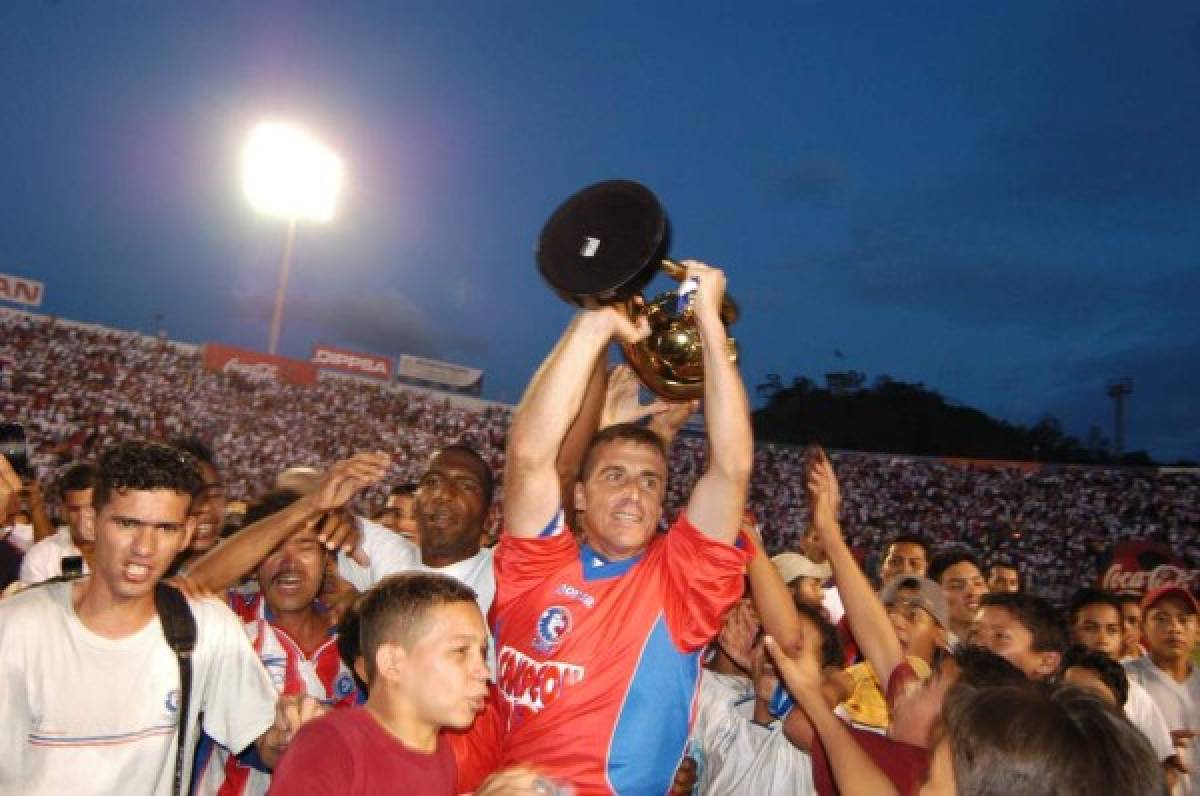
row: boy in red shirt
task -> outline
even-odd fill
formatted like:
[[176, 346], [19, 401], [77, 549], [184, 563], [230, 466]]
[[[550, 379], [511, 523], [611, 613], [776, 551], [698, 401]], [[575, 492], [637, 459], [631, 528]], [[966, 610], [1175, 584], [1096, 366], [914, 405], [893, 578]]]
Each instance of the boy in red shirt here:
[[[334, 711], [308, 725], [295, 738], [274, 774], [272, 794], [369, 794], [394, 792], [401, 783], [407, 792], [434, 795], [455, 793], [457, 770], [452, 749], [441, 733], [442, 728], [465, 728], [472, 723], [488, 697], [487, 633], [472, 590], [454, 578], [437, 574], [409, 573], [388, 577], [366, 594], [359, 610], [361, 642], [370, 694], [364, 707]], [[498, 787], [505, 793], [536, 793], [537, 775], [527, 770], [501, 772], [477, 792], [482, 795]]]

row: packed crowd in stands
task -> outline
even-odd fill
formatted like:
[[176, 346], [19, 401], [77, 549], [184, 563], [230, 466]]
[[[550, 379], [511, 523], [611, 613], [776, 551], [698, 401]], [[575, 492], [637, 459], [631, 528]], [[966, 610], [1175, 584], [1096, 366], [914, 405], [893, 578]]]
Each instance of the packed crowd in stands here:
[[[437, 393], [334, 378], [308, 388], [205, 369], [197, 349], [134, 333], [68, 324], [19, 313], [0, 313], [0, 411], [25, 423], [43, 475], [130, 436], [210, 439], [232, 498], [247, 499], [264, 493], [278, 471], [291, 466], [322, 467], [358, 451], [381, 449], [395, 453], [394, 483], [414, 481], [431, 453], [450, 441], [464, 441], [479, 451], [495, 472], [502, 472], [510, 410], [501, 406], [468, 409]], [[1095, 581], [1098, 555], [1120, 540], [1141, 539], [1162, 542], [1187, 560], [1200, 563], [1200, 474], [1112, 468], [1048, 468], [1030, 472], [1014, 467], [977, 465], [970, 467], [917, 458], [840, 451], [833, 456], [848, 493], [844, 522], [848, 538], [873, 572], [881, 543], [901, 532], [924, 535], [937, 545], [956, 543], [987, 551], [987, 560], [1008, 560], [1019, 566], [1037, 591], [1061, 603], [1079, 583]], [[770, 550], [792, 549], [808, 521], [802, 474], [805, 451], [792, 446], [758, 445], [749, 505], [760, 521]], [[702, 438], [684, 435], [673, 446], [666, 516], [677, 511], [704, 465], [706, 444]], [[381, 505], [386, 489], [377, 487], [364, 495], [367, 504]]]
[[[0, 312], [0, 410], [28, 431], [33, 461], [10, 445], [0, 462], [0, 793], [277, 794], [588, 795], [1049, 796], [1200, 796], [1200, 605], [1188, 581], [1165, 579], [1133, 594], [1093, 588], [1097, 556], [1124, 540], [1163, 543], [1187, 568], [1197, 557], [1198, 477], [1194, 472], [1049, 468], [963, 463], [754, 444], [746, 393], [735, 365], [722, 355], [706, 360], [704, 435], [683, 432], [687, 411], [642, 406], [631, 369], [605, 369], [609, 347], [650, 331], [610, 307], [579, 311], [513, 409], [338, 377], [301, 388], [205, 367], [196, 348], [135, 334]], [[721, 271], [688, 260], [694, 320], [706, 350], [726, 340]]]

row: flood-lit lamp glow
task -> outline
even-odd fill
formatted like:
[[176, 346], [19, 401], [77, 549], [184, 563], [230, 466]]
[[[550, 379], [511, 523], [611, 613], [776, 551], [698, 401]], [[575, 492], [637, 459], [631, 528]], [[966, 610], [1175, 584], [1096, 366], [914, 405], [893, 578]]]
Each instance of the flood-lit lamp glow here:
[[251, 133], [242, 154], [242, 185], [247, 198], [258, 211], [292, 220], [328, 221], [332, 219], [344, 176], [344, 168], [340, 158], [309, 133], [286, 124], [268, 122], [258, 125]]
[[277, 353], [287, 286], [298, 221], [329, 222], [333, 217], [337, 199], [343, 183], [344, 170], [340, 158], [310, 134], [293, 126], [267, 121], [253, 129], [242, 153], [242, 187], [247, 198], [258, 211], [287, 219], [287, 234], [280, 266], [280, 274], [268, 342], [268, 353]]

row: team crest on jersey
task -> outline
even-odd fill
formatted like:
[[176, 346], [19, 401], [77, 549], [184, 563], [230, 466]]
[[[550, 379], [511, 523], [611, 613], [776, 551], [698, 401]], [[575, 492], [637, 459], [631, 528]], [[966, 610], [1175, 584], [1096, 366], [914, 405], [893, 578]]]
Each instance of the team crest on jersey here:
[[343, 672], [337, 679], [334, 685], [336, 696], [340, 699], [348, 696], [355, 691], [356, 685], [351, 675], [347, 673]]
[[558, 605], [548, 607], [540, 616], [536, 624], [536, 636], [533, 642], [534, 648], [543, 653], [548, 653], [558, 646], [572, 627], [572, 615], [567, 608]]

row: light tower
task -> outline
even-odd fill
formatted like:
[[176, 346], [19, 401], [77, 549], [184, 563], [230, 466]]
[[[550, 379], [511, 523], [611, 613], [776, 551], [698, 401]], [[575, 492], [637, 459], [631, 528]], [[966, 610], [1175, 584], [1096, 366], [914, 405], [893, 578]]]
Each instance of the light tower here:
[[304, 130], [277, 123], [263, 123], [253, 130], [243, 152], [242, 167], [243, 188], [249, 202], [261, 212], [283, 218], [288, 224], [268, 344], [268, 352], [274, 355], [277, 351], [297, 224], [301, 219], [327, 223], [333, 216], [337, 198], [343, 183], [343, 166], [339, 157]]
[[1110, 380], [1106, 387], [1106, 393], [1114, 401], [1114, 434], [1113, 441], [1114, 457], [1119, 459], [1124, 454], [1124, 435], [1125, 425], [1124, 410], [1126, 397], [1133, 392], [1133, 382], [1131, 378], [1124, 377]]

